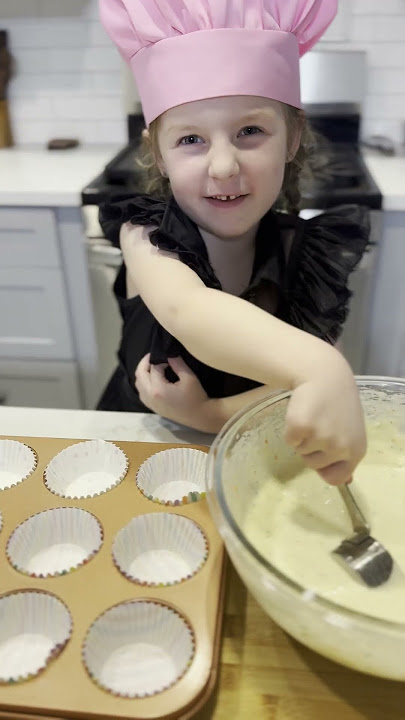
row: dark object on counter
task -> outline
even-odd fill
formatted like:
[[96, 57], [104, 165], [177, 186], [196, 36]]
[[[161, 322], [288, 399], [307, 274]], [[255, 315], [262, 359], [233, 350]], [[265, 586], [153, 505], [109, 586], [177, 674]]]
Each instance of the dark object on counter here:
[[63, 150], [73, 148], [79, 146], [79, 140], [72, 138], [56, 138], [48, 141], [47, 148], [49, 150]]
[[13, 139], [12, 135], [6, 94], [7, 86], [12, 74], [12, 57], [8, 49], [8, 44], [7, 31], [0, 29], [0, 148], [9, 147], [13, 145]]

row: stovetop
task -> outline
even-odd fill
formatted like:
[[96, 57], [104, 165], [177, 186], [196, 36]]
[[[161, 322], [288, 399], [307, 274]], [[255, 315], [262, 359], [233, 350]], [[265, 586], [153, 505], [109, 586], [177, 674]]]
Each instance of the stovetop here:
[[[309, 115], [310, 124], [321, 137], [319, 152], [320, 162], [311, 179], [306, 179], [302, 186], [301, 194], [302, 198], [301, 204], [303, 209], [323, 209], [346, 203], [362, 204], [372, 209], [380, 209], [382, 205], [382, 195], [367, 168], [361, 154], [358, 140], [360, 119], [358, 113], [344, 108], [332, 115], [322, 107], [317, 107], [317, 114]], [[128, 116], [129, 142], [106, 166], [101, 174], [95, 178], [82, 192], [82, 205], [94, 205], [120, 199], [129, 199], [134, 193], [139, 192], [144, 171], [137, 162], [140, 156], [141, 140], [141, 133], [144, 126], [142, 116]]]

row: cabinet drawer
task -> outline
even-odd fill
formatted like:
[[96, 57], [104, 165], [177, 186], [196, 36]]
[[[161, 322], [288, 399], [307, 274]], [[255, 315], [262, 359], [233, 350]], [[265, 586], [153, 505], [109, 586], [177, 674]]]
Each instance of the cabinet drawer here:
[[60, 408], [80, 409], [81, 405], [76, 363], [62, 362], [13, 362], [0, 360], [0, 400], [1, 404], [12, 406]]
[[51, 209], [0, 208], [0, 267], [58, 267], [60, 263], [56, 222], [54, 214]]
[[68, 360], [73, 359], [74, 354], [62, 272], [56, 269], [18, 269], [11, 268], [7, 270], [0, 268], [0, 358], [18, 358], [25, 359], [32, 358]]

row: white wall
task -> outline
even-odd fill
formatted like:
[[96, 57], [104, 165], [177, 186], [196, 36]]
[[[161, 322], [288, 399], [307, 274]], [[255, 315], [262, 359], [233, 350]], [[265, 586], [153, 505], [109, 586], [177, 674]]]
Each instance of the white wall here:
[[362, 137], [374, 134], [386, 134], [398, 143], [405, 142], [405, 0], [339, 0], [352, 8], [351, 20], [348, 26], [348, 37], [344, 42], [328, 44], [328, 47], [339, 49], [365, 50], [367, 52], [368, 80], [367, 94], [363, 110]]
[[[124, 142], [126, 134], [119, 55], [102, 29], [98, 19], [97, 0], [0, 0], [0, 28], [9, 29], [11, 49], [16, 60], [16, 74], [9, 87], [9, 95], [14, 134], [17, 143], [45, 143], [50, 137], [61, 136], [78, 137], [83, 143]], [[334, 33], [330, 31], [328, 47], [366, 50], [368, 55], [369, 80], [363, 120], [363, 135], [378, 133], [388, 134], [398, 142], [403, 139], [405, 116], [405, 0], [340, 0], [341, 6], [352, 9], [352, 15], [345, 39], [331, 43]]]
[[0, 0], [0, 28], [9, 30], [9, 45], [15, 60], [15, 76], [9, 86], [10, 111], [13, 131], [16, 143], [46, 143], [50, 137], [76, 137], [83, 142], [95, 143], [124, 142], [126, 138], [126, 127], [123, 108], [121, 71], [119, 54], [102, 28], [98, 18], [97, 0]]

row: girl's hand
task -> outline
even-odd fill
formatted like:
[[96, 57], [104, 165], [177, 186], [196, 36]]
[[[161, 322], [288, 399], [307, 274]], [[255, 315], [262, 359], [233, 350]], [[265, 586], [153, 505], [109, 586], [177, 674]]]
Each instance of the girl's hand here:
[[366, 436], [363, 412], [360, 401], [358, 389], [353, 375], [349, 366], [342, 356], [330, 357], [331, 362], [322, 368], [322, 372], [314, 373], [314, 379], [308, 379], [295, 387], [288, 406], [286, 420], [286, 440], [302, 457], [305, 465], [317, 471], [326, 482], [336, 485], [350, 481], [353, 471], [366, 452]]
[[[150, 355], [148, 354], [139, 363], [135, 373], [135, 384], [142, 402], [150, 409], [163, 417], [204, 432], [215, 432], [215, 405], [210, 399], [204, 390], [197, 377], [181, 358], [169, 358], [167, 364], [155, 365], [150, 365]], [[169, 365], [179, 378], [178, 382], [172, 383], [165, 378], [165, 369]]]

